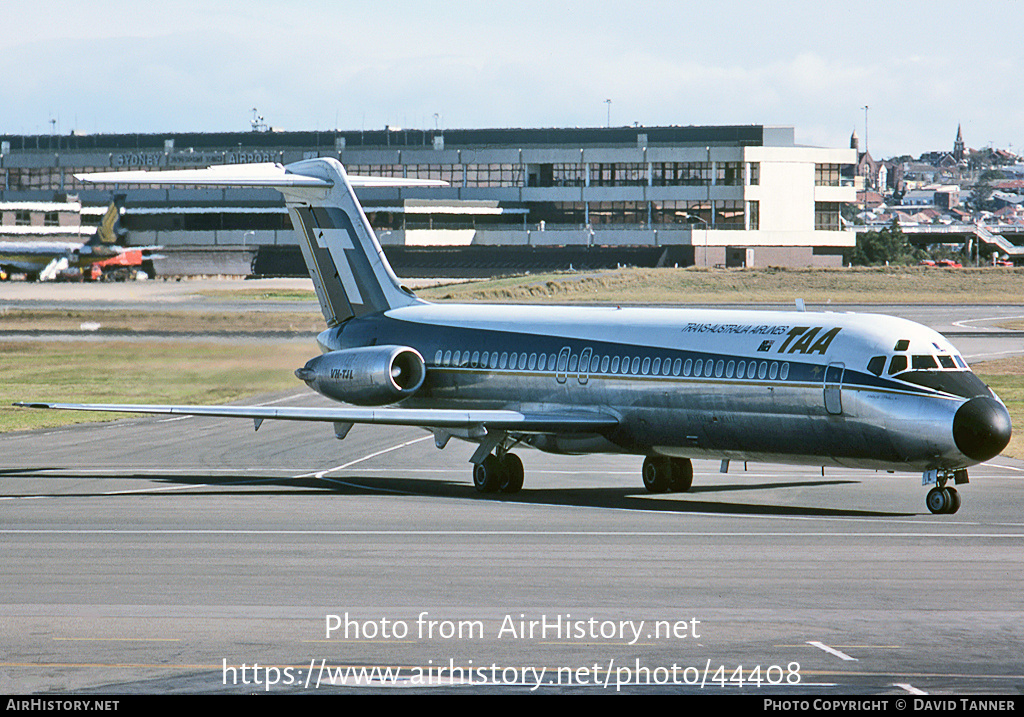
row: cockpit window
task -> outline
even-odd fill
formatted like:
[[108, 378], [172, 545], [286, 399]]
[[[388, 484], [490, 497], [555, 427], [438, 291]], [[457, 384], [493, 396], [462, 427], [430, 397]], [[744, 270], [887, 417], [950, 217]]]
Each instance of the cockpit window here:
[[880, 376], [884, 370], [885, 364], [885, 356], [875, 356], [870, 359], [867, 366], [869, 371], [875, 375]]
[[898, 352], [905, 351], [909, 350], [909, 340], [897, 340], [894, 350]]
[[916, 370], [922, 370], [933, 369], [938, 368], [938, 366], [934, 356], [928, 355], [914, 355], [912, 358], [912, 367]]
[[944, 368], [953, 369], [957, 367], [952, 357], [944, 355], [940, 355], [938, 358], [941, 367]]
[[936, 390], [967, 398], [993, 395], [986, 385], [976, 376], [968, 371], [956, 371], [952, 372], [940, 371], [910, 371], [899, 375], [899, 380]]
[[893, 356], [890, 363], [889, 370], [889, 374], [893, 375], [906, 370], [908, 366], [907, 356], [898, 355], [900, 356]]

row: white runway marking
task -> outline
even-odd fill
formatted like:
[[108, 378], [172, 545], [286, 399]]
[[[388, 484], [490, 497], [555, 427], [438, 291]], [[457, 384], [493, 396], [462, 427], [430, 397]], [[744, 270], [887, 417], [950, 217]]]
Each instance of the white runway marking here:
[[[1011, 316], [993, 317], [988, 317], [965, 319], [958, 321], [952, 322], [952, 325], [961, 328], [979, 328], [970, 326], [969, 325], [981, 322], [990, 322], [1006, 320], [1011, 320], [1024, 318], [1024, 316], [1018, 315]], [[991, 329], [994, 331], [999, 329]]]
[[852, 657], [841, 651], [830, 647], [818, 641], [808, 641], [808, 644], [835, 656], [845, 661], [860, 661], [856, 658]]
[[320, 471], [293, 476], [293, 478], [301, 478], [314, 477], [320, 479], [324, 478], [327, 474], [336, 471], [345, 469], [349, 467], [373, 458], [432, 438], [431, 434], [420, 438], [414, 439], [367, 455], [332, 468]]
[[[928, 538], [980, 538], [985, 539], [1004, 538], [1021, 539], [1024, 535], [981, 534], [957, 535], [938, 533], [927, 534], [881, 533], [795, 532], [683, 531], [610, 531], [532, 530], [354, 530], [272, 529], [178, 529], [156, 530], [122, 529], [0, 529], [0, 535], [25, 535], [29, 534], [52, 535], [163, 535], [167, 534], [190, 535], [246, 535], [365, 536], [418, 536], [431, 537], [482, 536], [538, 536], [561, 537], [624, 537], [628, 538], [675, 537], [706, 538], [710, 537], [769, 538], [819, 538], [833, 536], [843, 538], [868, 537], [884, 538], [901, 537]], [[809, 643], [828, 652], [833, 649], [816, 642]]]
[[927, 695], [928, 693], [924, 691], [914, 687], [912, 685], [905, 683], [895, 683], [894, 686], [898, 687], [906, 691], [911, 694], [918, 695]]

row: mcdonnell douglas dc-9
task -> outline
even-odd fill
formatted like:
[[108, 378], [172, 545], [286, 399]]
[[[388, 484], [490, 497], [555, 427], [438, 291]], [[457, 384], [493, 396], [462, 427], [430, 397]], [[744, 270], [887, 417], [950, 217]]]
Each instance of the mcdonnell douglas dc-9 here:
[[339, 161], [322, 157], [286, 165], [255, 165], [153, 173], [135, 172], [82, 176], [97, 182], [273, 187], [283, 193], [327, 326], [317, 339], [321, 352], [294, 373], [313, 390], [349, 406], [327, 408], [26, 403], [29, 407], [249, 418], [257, 428], [267, 419], [331, 422], [339, 439], [356, 423], [416, 426], [432, 431], [438, 449], [455, 437], [479, 444], [471, 457], [473, 482], [481, 493], [515, 493], [523, 487], [524, 465], [512, 450], [518, 445], [563, 454], [618, 453], [644, 456], [641, 479], [650, 492], [688, 491], [693, 479], [692, 459], [734, 460], [920, 472], [929, 489], [925, 504], [934, 513], [955, 513], [961, 500], [954, 485], [968, 482], [967, 468], [997, 456], [1011, 438], [1011, 420], [1005, 405], [970, 369], [958, 351], [939, 333], [910, 321], [878, 315], [738, 310], [433, 304], [418, 298], [395, 278], [352, 187], [418, 184], [413, 180], [348, 176]]

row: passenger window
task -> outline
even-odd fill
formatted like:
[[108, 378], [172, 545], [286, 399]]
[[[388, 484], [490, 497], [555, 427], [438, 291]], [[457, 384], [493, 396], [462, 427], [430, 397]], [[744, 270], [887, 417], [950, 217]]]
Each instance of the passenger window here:
[[579, 355], [573, 353], [570, 357], [568, 370], [571, 372], [575, 372], [577, 368], [579, 360]]
[[692, 363], [692, 359], [686, 359], [685, 363], [683, 367], [683, 376], [689, 377], [691, 373]]
[[890, 362], [888, 375], [894, 375], [906, 370], [908, 365], [907, 356], [893, 356]]
[[618, 372], [620, 361], [620, 357], [616, 356], [611, 359], [611, 367], [610, 369], [613, 374]]
[[934, 357], [930, 355], [914, 355], [912, 358], [912, 368], [916, 370], [923, 370], [934, 369], [938, 367], [937, 363]]
[[767, 373], [767, 362], [761, 362], [758, 372], [758, 378], [763, 380]]
[[718, 360], [715, 367], [715, 376], [719, 378], [722, 377], [724, 370], [724, 360]]
[[540, 371], [544, 371], [546, 366], [546, 358], [547, 358], [545, 354], [540, 354], [538, 360], [538, 364], [537, 369]]
[[651, 360], [649, 357], [645, 357], [642, 364], [641, 373], [644, 375], [648, 375], [651, 367]]
[[713, 370], [713, 361], [708, 359], [705, 363], [705, 367], [704, 372], [705, 377], [711, 377]]
[[602, 359], [601, 363], [601, 367], [600, 369], [601, 373], [606, 373], [608, 372], [610, 360], [608, 355], [605, 355]]
[[788, 362], [784, 362], [781, 367], [780, 376], [780, 380], [787, 380], [789, 373], [789, 369], [790, 367]]
[[737, 366], [736, 373], [737, 378], [741, 379], [745, 377], [746, 365], [745, 361], [739, 361]]
[[681, 368], [681, 359], [676, 358], [673, 363], [672, 372], [674, 376], [679, 376]]
[[478, 367], [480, 364], [480, 354], [478, 351], [474, 351], [472, 355], [471, 364], [472, 367]]
[[451, 352], [450, 350], [445, 352], [443, 360], [443, 364], [446, 366], [450, 365], [451, 359]]
[[877, 376], [881, 376], [885, 366], [885, 356], [875, 356], [870, 359], [867, 366], [870, 372]]
[[508, 356], [507, 352], [503, 352], [500, 357], [499, 366], [501, 369], [505, 369], [508, 364]]
[[652, 366], [651, 371], [652, 375], [656, 375], [660, 374], [661, 370], [661, 358], [655, 358]]
[[635, 357], [632, 359], [631, 370], [631, 374], [637, 375], [639, 371], [640, 359], [639, 357]]
[[703, 361], [699, 359], [694, 363], [694, 376], [698, 377], [702, 376], [703, 372]]
[[772, 362], [769, 373], [769, 378], [774, 381], [777, 377], [778, 371], [778, 366], [777, 362]]
[[435, 355], [435, 359], [434, 361], [435, 365], [440, 365], [442, 361], [443, 354], [444, 353], [440, 350], [439, 349]]
[[733, 378], [734, 373], [735, 369], [735, 361], [730, 360], [727, 365], [725, 374], [727, 378]]
[[537, 365], [537, 354], [530, 354], [529, 360], [528, 367], [531, 371], [535, 369]]

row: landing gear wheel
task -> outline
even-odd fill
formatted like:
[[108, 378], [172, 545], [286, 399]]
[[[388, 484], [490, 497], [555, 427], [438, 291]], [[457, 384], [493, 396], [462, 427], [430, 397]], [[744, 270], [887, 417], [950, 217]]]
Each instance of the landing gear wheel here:
[[958, 492], [955, 488], [949, 487], [944, 489], [948, 495], [949, 499], [949, 503], [946, 512], [948, 514], [955, 514], [959, 509], [961, 505], [961, 498]]
[[687, 458], [675, 458], [670, 460], [671, 466], [671, 471], [669, 485], [669, 490], [673, 492], [685, 492], [689, 491], [692, 485], [693, 477], [693, 468], [691, 460]]
[[[948, 488], [934, 487], [928, 493], [926, 497], [926, 504], [929, 510], [934, 514], [944, 514], [950, 512], [950, 508], [954, 503]], [[959, 495], [956, 500], [959, 502]]]
[[642, 470], [642, 476], [645, 488], [652, 493], [661, 493], [666, 492], [670, 489], [671, 475], [671, 464], [668, 458], [650, 456], [645, 459]]
[[516, 493], [520, 491], [524, 482], [524, 468], [521, 459], [516, 455], [512, 453], [507, 453], [501, 461], [502, 468], [504, 475], [503, 480], [499, 488], [500, 492], [505, 493]]
[[474, 466], [473, 476], [474, 484], [478, 492], [485, 493], [493, 493], [498, 491], [505, 479], [501, 463], [497, 457], [493, 454], [488, 454], [482, 462]]

